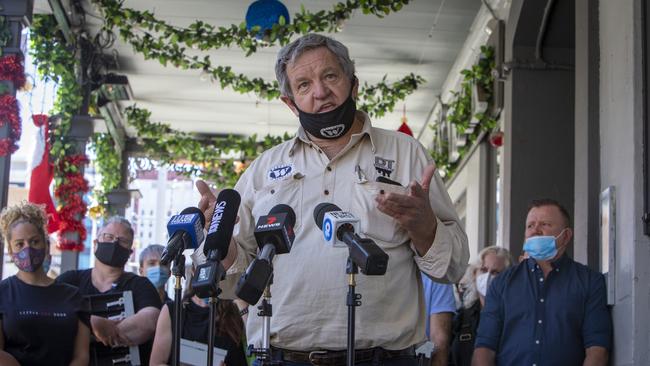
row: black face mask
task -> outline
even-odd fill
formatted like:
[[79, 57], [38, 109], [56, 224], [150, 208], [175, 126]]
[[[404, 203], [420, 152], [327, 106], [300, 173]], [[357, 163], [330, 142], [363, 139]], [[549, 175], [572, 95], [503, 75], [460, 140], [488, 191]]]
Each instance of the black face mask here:
[[356, 104], [352, 96], [352, 90], [356, 79], [353, 79], [352, 86], [348, 98], [339, 106], [333, 110], [322, 113], [308, 113], [301, 110], [294, 104], [299, 113], [299, 120], [303, 128], [310, 134], [318, 138], [327, 139], [335, 139], [345, 135], [351, 129], [356, 113]]
[[131, 254], [131, 250], [127, 249], [123, 247], [117, 242], [97, 242], [97, 249], [95, 253], [95, 257], [101, 262], [109, 266], [119, 268], [123, 268], [129, 258]]

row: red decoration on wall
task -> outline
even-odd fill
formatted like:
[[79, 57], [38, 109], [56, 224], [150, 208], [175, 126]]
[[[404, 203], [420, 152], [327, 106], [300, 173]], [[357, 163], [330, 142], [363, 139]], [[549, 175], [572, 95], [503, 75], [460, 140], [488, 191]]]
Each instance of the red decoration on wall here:
[[[0, 97], [0, 128], [8, 122], [10, 127], [9, 136], [4, 138], [0, 139], [0, 156], [6, 156], [11, 154], [18, 149], [17, 143], [20, 139], [21, 131], [21, 123], [17, 100], [12, 94], [5, 94]], [[21, 57], [14, 55], [0, 57], [0, 81], [8, 81], [12, 82], [15, 89], [19, 89], [23, 87], [25, 83], [25, 75]]]
[[[73, 165], [77, 167], [77, 172], [67, 174], [63, 183], [58, 186], [55, 191], [55, 196], [60, 204], [58, 214], [60, 219], [59, 232], [59, 238], [57, 247], [61, 250], [68, 250], [83, 251], [87, 233], [82, 221], [87, 209], [86, 205], [81, 194], [88, 191], [88, 183], [80, 172], [82, 167], [88, 162], [88, 158], [83, 154], [66, 156], [59, 164], [58, 169], [62, 170], [65, 165]], [[64, 237], [69, 233], [79, 233], [79, 241], [70, 240]]]
[[19, 141], [21, 133], [21, 122], [18, 110], [18, 106], [16, 98], [8, 93], [4, 95], [0, 96], [0, 127], [2, 127], [8, 122], [10, 126], [9, 137], [7, 137], [0, 139], [0, 156], [5, 156], [11, 154], [17, 150], [18, 148], [17, 142]]
[[22, 58], [17, 55], [8, 55], [0, 58], [0, 80], [6, 80], [12, 82], [16, 90], [23, 88], [25, 84], [26, 80], [24, 72], [24, 68], [22, 62]]

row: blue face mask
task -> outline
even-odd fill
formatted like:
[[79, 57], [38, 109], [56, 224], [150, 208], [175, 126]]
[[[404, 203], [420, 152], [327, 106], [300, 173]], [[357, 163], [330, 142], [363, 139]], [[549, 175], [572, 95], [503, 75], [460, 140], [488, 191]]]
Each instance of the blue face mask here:
[[164, 287], [170, 277], [170, 270], [165, 267], [156, 266], [154, 267], [149, 267], [146, 272], [146, 276], [154, 286], [156, 289], [160, 289]]
[[549, 260], [553, 258], [557, 255], [558, 250], [557, 249], [556, 240], [562, 233], [564, 230], [556, 237], [554, 236], [534, 236], [527, 239], [524, 244], [523, 248], [525, 252], [527, 252], [530, 257], [539, 260]]

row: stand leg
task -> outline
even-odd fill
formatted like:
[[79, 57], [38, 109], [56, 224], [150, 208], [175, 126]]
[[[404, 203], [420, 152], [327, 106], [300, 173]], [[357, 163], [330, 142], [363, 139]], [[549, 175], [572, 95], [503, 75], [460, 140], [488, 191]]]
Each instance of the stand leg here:
[[180, 343], [182, 324], [181, 325], [182, 313], [182, 306], [181, 302], [182, 292], [181, 280], [184, 274], [184, 268], [185, 258], [181, 253], [174, 261], [172, 272], [175, 277], [174, 300], [174, 315], [172, 320], [173, 324], [172, 366], [178, 366], [180, 363]]
[[214, 340], [216, 324], [215, 323], [217, 307], [217, 297], [210, 297], [209, 304], [210, 309], [209, 316], [209, 325], [210, 323], [208, 339], [207, 362], [207, 366], [213, 366], [214, 348]]
[[348, 322], [347, 357], [347, 366], [354, 366], [355, 362], [355, 308], [361, 305], [360, 298], [361, 300], [361, 295], [355, 293], [355, 288], [356, 284], [354, 275], [358, 273], [358, 266], [352, 261], [351, 257], [348, 257], [347, 267], [348, 281], [349, 281], [348, 286], [347, 302], [348, 310]]

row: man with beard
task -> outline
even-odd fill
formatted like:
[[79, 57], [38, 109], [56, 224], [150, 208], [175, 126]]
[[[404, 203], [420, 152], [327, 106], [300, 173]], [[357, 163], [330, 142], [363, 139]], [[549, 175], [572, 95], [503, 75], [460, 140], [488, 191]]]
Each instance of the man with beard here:
[[147, 278], [124, 271], [124, 267], [132, 252], [134, 234], [131, 225], [126, 219], [119, 217], [112, 217], [104, 222], [104, 226], [99, 231], [95, 243], [95, 265], [92, 269], [67, 271], [58, 277], [57, 281], [70, 284], [79, 288], [82, 295], [87, 296], [132, 291], [135, 314], [122, 319], [109, 319], [94, 315], [91, 316], [91, 324], [93, 333], [99, 342], [111, 347], [139, 346], [141, 364], [148, 365], [156, 323], [161, 305], [160, 298], [155, 288]]

